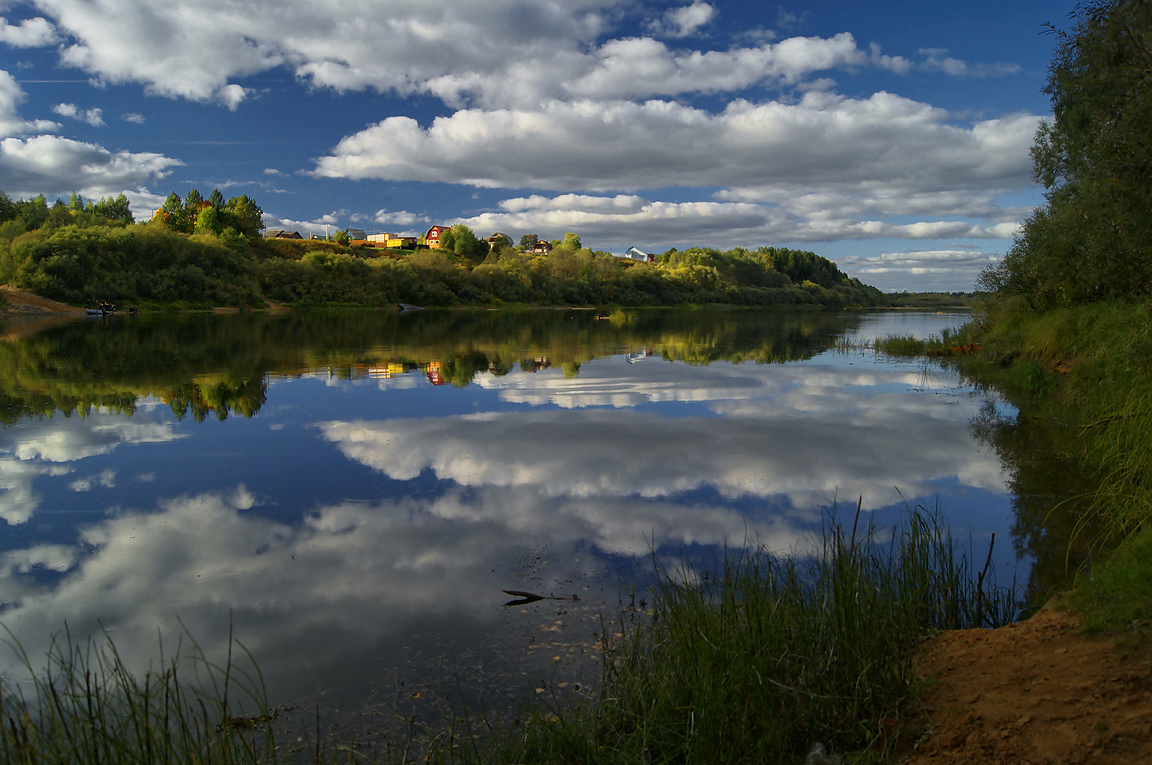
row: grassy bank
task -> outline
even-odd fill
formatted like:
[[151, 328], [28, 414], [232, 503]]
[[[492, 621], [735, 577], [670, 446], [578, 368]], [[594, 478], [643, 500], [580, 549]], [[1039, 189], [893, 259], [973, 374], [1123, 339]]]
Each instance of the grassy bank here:
[[[1079, 569], [1074, 600], [1084, 612], [1088, 625], [1098, 628], [1134, 627], [1142, 635], [1152, 614], [1152, 567], [1148, 563], [1152, 549], [1152, 497], [1147, 488], [1152, 477], [1152, 303], [1145, 301], [1113, 301], [1041, 311], [1029, 310], [1021, 300], [1007, 299], [988, 307], [955, 335], [918, 345], [904, 338], [894, 338], [876, 347], [900, 355], [946, 355], [972, 383], [1002, 390], [1017, 404], [1024, 420], [1049, 424], [1071, 434], [1071, 443], [1063, 448], [1090, 482], [1078, 499], [1073, 542], [1089, 551]], [[968, 348], [968, 353], [947, 354], [947, 346]]]
[[[412, 728], [412, 739], [380, 743], [373, 751], [384, 761], [590, 763], [659, 762], [798, 762], [817, 743], [831, 752], [856, 752], [873, 761], [919, 732], [912, 650], [931, 630], [1004, 623], [1014, 616], [1013, 591], [995, 586], [986, 569], [988, 552], [955, 543], [946, 526], [931, 514], [916, 511], [899, 528], [881, 530], [828, 522], [813, 558], [776, 555], [755, 547], [730, 551], [710, 567], [657, 571], [657, 586], [623, 606], [621, 634], [604, 636], [604, 670], [594, 693], [555, 707], [535, 706], [514, 722], [463, 716], [427, 729]], [[225, 762], [330, 761], [351, 757], [352, 747], [287, 746], [280, 741], [256, 671], [238, 672], [231, 660], [218, 667], [194, 651], [201, 677], [189, 685], [175, 660], [138, 679], [125, 669], [113, 645], [75, 647], [59, 642], [23, 698], [5, 686], [0, 713], [0, 762]], [[357, 760], [371, 757], [358, 749]]]

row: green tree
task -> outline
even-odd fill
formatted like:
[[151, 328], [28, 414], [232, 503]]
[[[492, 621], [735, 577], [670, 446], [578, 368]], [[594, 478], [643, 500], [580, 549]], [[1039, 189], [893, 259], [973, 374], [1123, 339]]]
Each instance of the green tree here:
[[183, 200], [173, 191], [166, 199], [154, 217], [162, 222], [165, 227], [172, 231], [188, 233], [190, 228]]
[[1072, 28], [1065, 32], [1049, 25], [1058, 42], [1044, 92], [1052, 98], [1053, 118], [1041, 124], [1032, 152], [1035, 178], [1047, 188], [1045, 207], [1029, 218], [1004, 261], [981, 277], [981, 285], [1009, 294], [1023, 294], [1036, 308], [1148, 295], [1152, 288], [1152, 174], [1152, 6], [1147, 0], [1082, 0], [1073, 14]]
[[578, 235], [571, 232], [567, 232], [561, 241], [561, 245], [570, 248], [575, 251], [582, 249], [581, 241]]
[[99, 218], [120, 225], [127, 225], [134, 222], [134, 218], [128, 198], [122, 193], [116, 197], [107, 199], [102, 198], [99, 202], [92, 205], [92, 213]]
[[230, 225], [242, 234], [251, 237], [257, 237], [264, 228], [262, 217], [263, 213], [258, 204], [246, 195], [230, 198], [225, 205], [225, 210], [231, 215], [226, 218], [226, 225]]
[[207, 233], [215, 235], [219, 235], [223, 229], [219, 213], [215, 207], [211, 206], [204, 206], [200, 210], [197, 216], [194, 231], [197, 233]]
[[535, 249], [539, 241], [538, 236], [534, 234], [524, 234], [520, 239], [519, 246], [519, 250], [527, 252]]

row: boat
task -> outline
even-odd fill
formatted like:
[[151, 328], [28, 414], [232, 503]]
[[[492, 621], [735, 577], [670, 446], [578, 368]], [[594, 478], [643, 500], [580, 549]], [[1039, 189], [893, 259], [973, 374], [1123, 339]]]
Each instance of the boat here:
[[95, 308], [89, 307], [85, 309], [88, 317], [101, 316], [107, 316], [115, 314], [116, 310], [116, 305], [103, 301]]
[[398, 303], [400, 311], [413, 311], [422, 310], [422, 307], [408, 304], [404, 303]]

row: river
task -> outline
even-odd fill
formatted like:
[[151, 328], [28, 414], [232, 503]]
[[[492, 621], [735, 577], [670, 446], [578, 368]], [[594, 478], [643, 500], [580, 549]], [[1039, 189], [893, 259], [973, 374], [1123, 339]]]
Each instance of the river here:
[[[128, 661], [144, 667], [186, 630], [209, 655], [220, 656], [231, 632], [256, 659], [273, 705], [321, 708], [366, 719], [415, 714], [456, 694], [497, 706], [585, 683], [596, 674], [596, 641], [624, 603], [637, 604], [653, 566], [706, 561], [750, 540], [782, 552], [804, 554], [830, 513], [853, 515], [858, 504], [882, 536], [911, 507], [941, 511], [981, 563], [994, 534], [997, 581], [1024, 591], [1033, 562], [1017, 520], [1010, 477], [980, 423], [1011, 420], [1016, 410], [992, 392], [975, 389], [938, 362], [887, 358], [865, 347], [871, 337], [936, 334], [965, 322], [965, 314], [646, 311], [603, 318], [590, 311], [464, 312], [119, 316], [68, 323], [0, 344], [3, 428], [0, 437], [0, 621], [34, 658], [66, 627], [74, 642], [105, 631]], [[21, 664], [13, 652], [0, 651], [0, 672], [18, 678]], [[508, 589], [550, 598], [511, 606]]]

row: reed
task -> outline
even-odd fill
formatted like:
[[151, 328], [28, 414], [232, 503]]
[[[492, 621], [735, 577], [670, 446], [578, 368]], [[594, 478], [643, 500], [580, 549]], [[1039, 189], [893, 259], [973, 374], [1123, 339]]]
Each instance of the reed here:
[[[991, 550], [980, 569], [970, 553], [963, 553], [937, 515], [917, 509], [887, 538], [876, 528], [843, 527], [833, 519], [824, 529], [820, 551], [812, 558], [776, 555], [757, 547], [728, 550], [714, 572], [683, 564], [674, 571], [658, 568], [651, 609], [631, 603], [622, 638], [604, 641], [604, 673], [596, 699], [576, 708], [534, 714], [519, 736], [502, 739], [500, 747], [512, 762], [699, 762], [726, 763], [799, 762], [816, 742], [835, 752], [883, 752], [916, 727], [917, 709], [913, 648], [932, 630], [1006, 624], [1017, 614], [1012, 589], [996, 587], [987, 576]], [[480, 755], [476, 761], [499, 761]]]
[[[213, 663], [193, 640], [186, 655], [182, 637], [174, 654], [165, 656], [162, 644], [159, 667], [138, 675], [129, 669], [110, 637], [74, 645], [69, 633], [53, 639], [42, 668], [33, 662], [9, 630], [9, 644], [19, 657], [28, 678], [22, 682], [5, 679], [0, 686], [0, 763], [270, 763], [279, 759], [271, 723], [280, 713], [267, 707], [260, 672], [243, 646], [230, 638], [228, 656], [223, 664]], [[233, 644], [241, 649], [244, 664], [237, 663], [232, 656]]]

